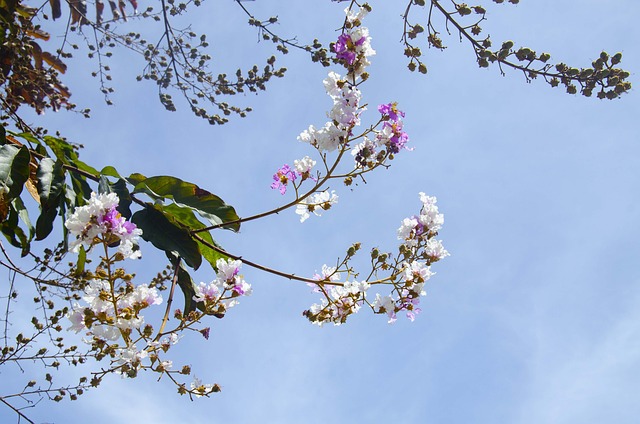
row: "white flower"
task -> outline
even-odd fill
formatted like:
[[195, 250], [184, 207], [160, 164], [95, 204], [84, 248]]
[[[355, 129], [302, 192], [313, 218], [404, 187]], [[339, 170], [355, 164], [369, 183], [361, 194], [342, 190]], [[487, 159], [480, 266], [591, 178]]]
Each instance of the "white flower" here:
[[78, 303], [74, 303], [74, 307], [70, 313], [69, 312], [68, 318], [72, 324], [67, 330], [71, 330], [77, 333], [82, 330], [86, 329], [84, 320], [85, 318], [83, 310]]
[[85, 294], [82, 299], [89, 304], [90, 309], [96, 313], [105, 312], [113, 314], [113, 302], [110, 300], [111, 296], [111, 288], [109, 282], [104, 280], [92, 279], [84, 289]]
[[305, 174], [309, 174], [311, 170], [315, 165], [316, 161], [310, 158], [309, 156], [305, 156], [305, 157], [299, 160], [294, 160], [294, 167], [297, 172], [302, 175]]
[[169, 345], [173, 345], [177, 344], [180, 338], [176, 333], [171, 333], [168, 337], [168, 338], [163, 339], [163, 343]]
[[125, 349], [120, 349], [119, 352], [120, 356], [118, 362], [122, 364], [127, 363], [139, 362], [144, 358], [148, 357], [148, 352], [145, 350], [137, 350], [136, 345], [132, 345]]
[[315, 146], [315, 134], [317, 130], [316, 129], [313, 125], [310, 125], [308, 129], [303, 131], [297, 138], [299, 141], [303, 142], [308, 143]]
[[347, 16], [347, 21], [351, 22], [349, 23], [353, 23], [356, 21], [362, 22], [363, 18], [369, 13], [369, 10], [362, 7], [358, 10], [358, 12], [357, 13], [353, 11], [348, 8], [344, 9]]
[[441, 241], [434, 238], [428, 240], [427, 244], [424, 250], [427, 255], [434, 261], [442, 259], [450, 255], [448, 251], [444, 248]]
[[213, 392], [214, 386], [210, 384], [203, 384], [201, 380], [194, 376], [194, 380], [191, 384], [191, 390], [195, 393], [193, 393], [195, 397], [200, 397], [205, 396]]
[[116, 323], [116, 327], [123, 330], [128, 329], [132, 330], [140, 328], [144, 322], [144, 317], [139, 316], [137, 317], [133, 317], [129, 319], [121, 318], [117, 318]]
[[390, 296], [382, 296], [377, 293], [374, 301], [372, 304], [373, 307], [378, 309], [378, 312], [384, 312], [388, 315], [389, 319], [388, 323], [394, 323], [396, 320], [395, 307], [395, 303], [394, 299]]
[[437, 201], [436, 197], [428, 196], [421, 192], [420, 194], [420, 199], [423, 204], [419, 219], [420, 223], [430, 230], [428, 231], [432, 232], [436, 232], [440, 229], [444, 222], [444, 216], [440, 214], [436, 205]]
[[320, 151], [332, 151], [336, 150], [346, 135], [345, 131], [335, 126], [333, 122], [329, 120], [321, 129], [317, 129], [312, 125], [298, 136], [298, 140], [310, 144], [315, 147]]
[[215, 280], [208, 284], [201, 282], [195, 288], [195, 294], [192, 299], [198, 302], [213, 303], [218, 299], [221, 289], [219, 280]]
[[330, 194], [327, 190], [322, 192], [313, 194], [306, 200], [299, 203], [296, 208], [296, 214], [301, 215], [300, 222], [303, 222], [309, 218], [311, 212], [318, 216], [321, 216], [323, 210], [328, 210], [332, 206], [337, 203], [338, 197], [333, 190]]
[[[361, 98], [361, 94], [357, 87], [350, 85], [346, 81], [342, 81], [341, 87], [335, 83], [333, 79], [329, 78], [325, 80], [325, 88], [333, 100], [334, 104], [331, 110], [327, 115], [332, 121], [339, 123], [339, 129], [346, 131], [352, 127], [360, 124], [360, 113], [366, 109], [359, 106]], [[330, 73], [330, 77], [338, 74]]]
[[418, 261], [414, 261], [409, 264], [405, 262], [404, 267], [404, 276], [405, 280], [409, 282], [422, 283], [426, 281], [434, 274], [430, 271], [430, 267], [423, 263]]
[[319, 130], [315, 133], [315, 144], [317, 148], [321, 151], [326, 151], [330, 152], [336, 150], [346, 135], [345, 132], [334, 125], [333, 122], [327, 122], [324, 127]]
[[220, 280], [227, 281], [232, 281], [239, 272], [239, 269], [243, 263], [239, 260], [228, 260], [221, 258], [216, 261], [216, 267], [218, 270], [217, 276]]
[[119, 339], [121, 334], [118, 328], [109, 325], [95, 324], [91, 328], [93, 335], [98, 338], [107, 341], [115, 341]]
[[335, 99], [336, 98], [340, 97], [341, 89], [338, 84], [338, 82], [345, 83], [347, 82], [341, 80], [341, 76], [335, 72], [330, 71], [327, 78], [323, 80], [323, 85], [324, 83], [325, 90], [329, 96]]
[[371, 46], [371, 38], [369, 35], [369, 31], [367, 27], [356, 27], [351, 33], [351, 40], [361, 40], [362, 38], [366, 39], [362, 43], [356, 46], [356, 52], [362, 54], [366, 57], [374, 56], [376, 52]]
[[323, 263], [321, 274], [316, 274], [312, 277], [316, 280], [321, 281], [329, 280], [328, 281], [340, 281], [340, 273], [336, 271], [336, 267], [330, 267]]
[[404, 218], [401, 225], [397, 231], [398, 235], [398, 239], [407, 241], [406, 245], [414, 246], [418, 243], [412, 238], [415, 236], [414, 229], [418, 225], [418, 221], [414, 218]]
[[344, 283], [344, 289], [348, 292], [352, 294], [364, 293], [370, 288], [370, 284], [365, 281], [359, 282], [355, 281], [351, 282], [352, 281], [348, 281]]

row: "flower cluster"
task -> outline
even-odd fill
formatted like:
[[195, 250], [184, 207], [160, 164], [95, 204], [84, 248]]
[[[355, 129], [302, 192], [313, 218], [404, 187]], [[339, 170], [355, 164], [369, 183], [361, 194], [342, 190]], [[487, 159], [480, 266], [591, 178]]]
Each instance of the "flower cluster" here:
[[296, 214], [300, 215], [300, 222], [303, 222], [309, 218], [311, 213], [313, 213], [317, 216], [321, 216], [323, 210], [327, 210], [337, 203], [338, 199], [338, 195], [335, 194], [335, 190], [330, 192], [324, 191], [319, 193], [315, 193], [311, 195], [305, 200], [299, 202], [296, 207]]
[[315, 180], [315, 178], [311, 176], [311, 171], [317, 162], [313, 160], [308, 156], [305, 156], [304, 158], [294, 161], [294, 169], [291, 169], [289, 165], [285, 164], [273, 175], [273, 182], [271, 185], [271, 189], [278, 189], [283, 196], [286, 192], [288, 184], [296, 180], [298, 176], [302, 177], [302, 181], [310, 178]]
[[83, 300], [89, 305], [85, 308], [76, 303], [69, 317], [72, 324], [70, 329], [76, 331], [89, 330], [90, 334], [102, 340], [118, 340], [123, 332], [130, 334], [132, 330], [141, 328], [144, 323], [144, 317], [139, 313], [144, 309], [152, 305], [156, 305], [162, 303], [162, 298], [156, 289], [143, 284], [136, 287], [130, 284], [119, 291], [114, 291], [109, 281], [98, 279], [93, 279], [85, 286]]
[[81, 245], [89, 249], [98, 242], [104, 241], [108, 246], [119, 242], [118, 252], [126, 258], [136, 259], [142, 256], [137, 248], [137, 242], [142, 232], [132, 223], [126, 220], [116, 209], [119, 203], [118, 197], [115, 193], [103, 194], [92, 193], [87, 205], [76, 208], [64, 224], [71, 234], [77, 237], [70, 243], [71, 251], [78, 252]]
[[448, 255], [445, 249], [437, 247], [435, 242], [428, 243], [438, 232], [444, 222], [444, 216], [440, 214], [437, 205], [436, 207], [437, 199], [421, 192], [419, 194], [422, 207], [419, 215], [404, 219], [398, 230], [398, 239], [403, 240], [403, 244], [409, 248], [413, 249], [426, 242], [430, 246], [428, 250], [435, 255], [439, 252], [439, 259]]
[[242, 263], [240, 260], [234, 260], [218, 259], [216, 262], [217, 274], [216, 279], [208, 284], [202, 282], [195, 287], [195, 294], [192, 299], [198, 302], [203, 302], [205, 311], [210, 314], [224, 315], [227, 310], [238, 304], [237, 298], [241, 296], [249, 296], [252, 292], [251, 286], [244, 280], [243, 276], [239, 274]]
[[357, 168], [373, 168], [383, 162], [388, 155], [398, 154], [401, 149], [413, 150], [405, 146], [409, 140], [407, 133], [403, 131], [403, 124], [402, 119], [406, 114], [397, 108], [397, 103], [393, 103], [378, 105], [378, 110], [381, 114], [382, 129], [376, 133], [375, 141], [370, 140], [367, 136], [363, 137], [363, 141], [353, 147], [351, 153], [354, 158]]
[[[347, 16], [344, 32], [332, 46], [337, 58], [347, 69], [347, 74], [343, 77], [332, 70], [323, 82], [326, 91], [333, 101], [333, 106], [327, 114], [329, 120], [321, 129], [311, 125], [298, 136], [298, 140], [312, 145], [326, 158], [325, 152], [332, 152], [339, 149], [341, 154], [351, 147], [351, 153], [356, 163], [354, 170], [346, 175], [345, 184], [351, 184], [352, 176], [373, 169], [404, 148], [408, 140], [407, 134], [403, 131], [401, 119], [405, 113], [398, 110], [395, 103], [380, 105], [378, 109], [382, 115], [382, 128], [378, 131], [373, 129], [367, 130], [362, 134], [354, 136], [354, 128], [361, 124], [361, 114], [367, 109], [362, 103], [361, 93], [358, 87], [358, 78], [365, 79], [364, 69], [370, 64], [368, 58], [376, 53], [371, 47], [368, 29], [361, 26], [362, 20], [371, 9], [366, 3], [356, 13], [349, 8], [345, 9]], [[309, 217], [311, 212], [319, 215], [322, 210], [326, 210], [337, 200], [337, 196], [324, 192], [315, 193], [306, 200], [299, 203], [296, 210], [302, 223]], [[288, 168], [282, 168], [274, 176], [272, 187], [284, 193], [287, 183], [293, 179]], [[350, 147], [350, 140], [362, 138], [362, 142]], [[376, 134], [375, 140], [371, 140], [366, 135], [372, 131]]]
[[[370, 306], [374, 313], [387, 315], [389, 324], [397, 321], [397, 313], [404, 311], [408, 319], [413, 321], [420, 312], [420, 297], [426, 295], [424, 287], [427, 281], [433, 276], [430, 265], [449, 255], [442, 245], [441, 241], [435, 238], [444, 221], [443, 215], [439, 213], [436, 203], [436, 198], [420, 193], [422, 205], [419, 215], [404, 219], [398, 231], [398, 237], [402, 242], [399, 248], [399, 255], [395, 258], [389, 253], [380, 253], [377, 249], [373, 249], [371, 255], [373, 269], [365, 281], [350, 281], [351, 275], [355, 277], [346, 261], [359, 249], [359, 243], [351, 247], [340, 267], [349, 273], [346, 282], [340, 284], [341, 273], [334, 267], [323, 266], [321, 273], [313, 276], [317, 283], [308, 283], [314, 288], [314, 292], [321, 293], [324, 297], [320, 303], [313, 305], [303, 313], [312, 323], [319, 325], [329, 322], [339, 325], [345, 322], [349, 315], [356, 313], [365, 304]], [[365, 296], [372, 285], [392, 285], [391, 293], [387, 295], [376, 294], [372, 302]], [[390, 276], [380, 279], [372, 279], [379, 271], [390, 272]]]
[[311, 144], [321, 152], [327, 151], [328, 152], [334, 151], [345, 142], [354, 127], [360, 124], [360, 114], [367, 108], [360, 106], [361, 94], [357, 87], [349, 83], [338, 74], [334, 72], [329, 72], [328, 76], [323, 82], [327, 93], [331, 98], [333, 102], [333, 106], [327, 115], [330, 120], [319, 130], [312, 125], [298, 136], [298, 140]]
[[436, 198], [419, 193], [422, 208], [419, 215], [404, 219], [398, 231], [398, 239], [402, 241], [400, 252], [407, 258], [418, 258], [422, 260], [414, 259], [401, 263], [400, 281], [395, 287], [397, 298], [377, 294], [372, 306], [377, 313], [386, 313], [390, 323], [396, 322], [396, 312], [405, 311], [408, 318], [413, 321], [420, 310], [418, 306], [420, 301], [419, 297], [426, 295], [424, 288], [426, 281], [430, 279], [433, 274], [430, 265], [450, 255], [440, 241], [435, 238], [444, 222], [444, 217], [439, 212]]
[[384, 145], [391, 154], [396, 154], [405, 147], [409, 139], [408, 135], [403, 130], [403, 123], [401, 119], [405, 116], [404, 112], [397, 109], [397, 103], [389, 103], [391, 104], [379, 105], [378, 110], [382, 115], [382, 119], [384, 120], [382, 130], [377, 134], [376, 139], [379, 146]]
[[370, 65], [368, 58], [376, 53], [372, 48], [370, 43], [371, 39], [367, 28], [361, 26], [361, 21], [371, 9], [367, 6], [363, 6], [356, 14], [348, 8], [344, 10], [347, 15], [347, 26], [344, 32], [338, 38], [332, 47], [337, 59], [341, 61], [348, 70], [349, 76], [353, 79], [360, 77], [367, 78], [363, 76], [365, 72], [366, 67]]
[[320, 289], [325, 295], [325, 299], [322, 300], [320, 304], [314, 304], [302, 314], [315, 324], [321, 326], [325, 323], [331, 322], [335, 325], [343, 324], [351, 314], [358, 312], [365, 301], [365, 293], [370, 288], [370, 284], [364, 281], [360, 282], [356, 281], [348, 281], [341, 285], [332, 286], [328, 290], [324, 288]]

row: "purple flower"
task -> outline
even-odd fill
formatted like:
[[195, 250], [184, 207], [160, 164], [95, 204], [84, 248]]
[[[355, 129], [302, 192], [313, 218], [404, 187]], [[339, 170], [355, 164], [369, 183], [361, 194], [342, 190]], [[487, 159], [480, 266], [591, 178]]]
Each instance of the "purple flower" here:
[[397, 102], [392, 103], [379, 105], [378, 110], [384, 117], [386, 116], [390, 120], [394, 122], [399, 122], [400, 117], [405, 118], [405, 113], [397, 109]]
[[420, 299], [416, 297], [417, 298], [405, 298], [401, 310], [406, 310], [406, 317], [412, 322], [415, 320], [416, 316], [422, 311], [421, 308], [417, 307], [420, 303]]
[[118, 227], [120, 223], [120, 219], [121, 217], [119, 213], [115, 208], [110, 208], [112, 209], [107, 210], [105, 214], [100, 218], [101, 223], [106, 224], [109, 229], [113, 229]]
[[383, 125], [383, 129], [388, 127], [391, 131], [391, 135], [389, 139], [388, 147], [390, 152], [396, 154], [405, 147], [409, 139], [408, 134], [402, 130], [403, 125], [401, 121], [390, 123], [386, 121]]
[[125, 234], [131, 234], [138, 228], [135, 224], [131, 222], [126, 220], [117, 210], [115, 206], [105, 211], [105, 214], [100, 217], [100, 223], [105, 224], [108, 230], [116, 234], [124, 235]]
[[424, 233], [425, 229], [424, 225], [420, 222], [420, 220], [418, 216], [415, 215], [410, 218], [417, 220], [417, 225], [414, 227], [415, 235], [416, 238], [420, 236]]
[[286, 163], [272, 176], [274, 181], [271, 185], [271, 189], [279, 189], [281, 194], [285, 194], [287, 185], [290, 181], [294, 181], [297, 177], [296, 172], [291, 169]]
[[239, 295], [244, 295], [245, 293], [245, 291], [242, 285], [243, 284], [237, 284], [233, 287], [233, 291]]
[[125, 230], [126, 230], [128, 234], [131, 234], [137, 227], [136, 225], [129, 221], [125, 221], [122, 225]]
[[366, 37], [362, 37], [355, 42], [352, 39], [350, 34], [341, 34], [338, 39], [333, 48], [337, 58], [344, 60], [348, 65], [352, 65], [356, 60], [356, 47], [361, 46], [366, 41]]

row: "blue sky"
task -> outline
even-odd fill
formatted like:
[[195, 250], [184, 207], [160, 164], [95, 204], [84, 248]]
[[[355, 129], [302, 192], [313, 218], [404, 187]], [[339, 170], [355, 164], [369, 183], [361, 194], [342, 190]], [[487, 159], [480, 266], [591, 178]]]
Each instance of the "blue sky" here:
[[[365, 254], [373, 245], [392, 251], [399, 222], [419, 208], [418, 191], [436, 196], [446, 222], [440, 235], [451, 256], [435, 265], [419, 317], [413, 324], [402, 318], [394, 326], [364, 310], [342, 327], [310, 325], [300, 314], [319, 299], [306, 286], [245, 268], [244, 275], [255, 291], [222, 320], [213, 320], [210, 341], [189, 334], [177, 347], [175, 361], [189, 363], [202, 380], [219, 383], [224, 390], [214, 398], [191, 401], [176, 394], [173, 386], [149, 376], [130, 381], [115, 376], [76, 403], [42, 404], [31, 414], [39, 422], [126, 422], [253, 423], [388, 422], [411, 423], [635, 423], [640, 412], [640, 272], [639, 268], [640, 158], [637, 90], [613, 102], [568, 95], [539, 82], [528, 83], [515, 71], [502, 78], [497, 69], [477, 69], [470, 46], [458, 43], [456, 34], [444, 38], [447, 51], [427, 51], [428, 76], [407, 73], [400, 42], [404, 5], [371, 1], [374, 11], [366, 20], [377, 55], [372, 58], [371, 79], [361, 89], [370, 106], [395, 100], [406, 113], [405, 127], [416, 150], [399, 155], [389, 170], [376, 172], [354, 190], [334, 185], [341, 198], [337, 207], [302, 224], [292, 210], [244, 226], [240, 234], [221, 234], [216, 238], [230, 251], [277, 269], [308, 277], [343, 254], [352, 242], [362, 241]], [[104, 107], [86, 61], [73, 62], [69, 79], [76, 103], [94, 110], [90, 121], [65, 112], [32, 119], [86, 146], [81, 157], [96, 167], [115, 165], [122, 174], [173, 175], [198, 184], [221, 196], [244, 217], [276, 206], [284, 199], [269, 187], [272, 173], [282, 164], [314, 152], [295, 137], [310, 124], [321, 125], [331, 104], [321, 85], [327, 71], [295, 51], [280, 60], [289, 68], [286, 79], [273, 82], [265, 93], [239, 99], [255, 108], [248, 118], [214, 128], [192, 117], [182, 102], [177, 113], [167, 113], [156, 100], [155, 87], [134, 81], [142, 64], [117, 51], [113, 63], [115, 84], [114, 107]], [[483, 27], [496, 43], [506, 40], [552, 54], [552, 61], [587, 67], [602, 50], [624, 52], [622, 67], [631, 71], [634, 85], [640, 64], [636, 17], [640, 6], [632, 0], [595, 1], [567, 0], [498, 5], [484, 1], [489, 16]], [[229, 73], [241, 65], [261, 64], [270, 46], [259, 42], [232, 1], [211, 1], [190, 17], [196, 30], [207, 31], [215, 61]], [[260, 17], [280, 16], [279, 33], [332, 41], [342, 20], [343, 5], [324, 1], [258, 1], [246, 4]], [[152, 275], [165, 265], [143, 244], [145, 258], [137, 265], [139, 276]], [[211, 276], [202, 271], [197, 277], [206, 282]], [[3, 423], [10, 415], [0, 408]]]

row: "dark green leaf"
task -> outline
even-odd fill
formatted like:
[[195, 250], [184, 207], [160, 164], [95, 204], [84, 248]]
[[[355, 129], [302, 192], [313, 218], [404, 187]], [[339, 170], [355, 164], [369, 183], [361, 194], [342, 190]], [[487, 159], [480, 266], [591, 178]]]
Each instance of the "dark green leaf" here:
[[184, 303], [183, 314], [186, 316], [191, 312], [196, 310], [197, 302], [192, 298], [195, 296], [195, 292], [194, 283], [190, 275], [181, 262], [178, 271], [177, 282], [180, 288], [184, 295]]
[[0, 147], [0, 185], [8, 190], [8, 198], [16, 198], [21, 192], [26, 181], [28, 180], [30, 172], [29, 166], [30, 158], [30, 154], [28, 150], [25, 146], [18, 147], [13, 145], [5, 145]]
[[39, 144], [37, 144], [35, 149], [36, 153], [46, 157], [48, 156], [48, 153], [46, 149], [43, 145]]
[[52, 207], [42, 208], [41, 212], [36, 222], [35, 235], [36, 233], [36, 240], [43, 240], [50, 234], [53, 229], [53, 223], [55, 220], [58, 212], [56, 206]]
[[111, 190], [117, 194], [119, 198], [119, 204], [117, 208], [118, 211], [124, 218], [129, 219], [131, 218], [131, 214], [130, 205], [132, 204], [132, 200], [128, 190], [125, 180], [120, 179], [111, 185]]
[[76, 174], [72, 172], [68, 174], [71, 176], [72, 185], [73, 189], [76, 195], [75, 198], [76, 203], [75, 206], [82, 206], [87, 203], [86, 199], [90, 199], [92, 191], [91, 187], [87, 183], [85, 178]]
[[31, 241], [35, 233], [35, 229], [32, 224], [27, 210], [20, 197], [16, 197], [12, 202], [17, 212], [19, 217], [22, 221], [27, 226], [29, 233], [28, 241]]
[[[162, 206], [162, 210], [166, 215], [170, 215], [172, 217], [185, 227], [194, 230], [205, 228], [205, 224], [198, 220], [191, 208], [181, 207], [175, 204], [171, 204]], [[203, 257], [207, 260], [214, 270], [216, 270], [215, 265], [217, 260], [221, 258], [227, 258], [227, 256], [221, 254], [202, 243], [196, 240], [198, 244]], [[211, 235], [208, 231], [204, 231], [197, 234], [200, 236], [207, 242], [217, 246]]]
[[[149, 194], [153, 199], [154, 196], [164, 198], [173, 199], [177, 205], [190, 207], [206, 219], [215, 225], [238, 220], [239, 218], [233, 207], [227, 204], [217, 196], [195, 185], [170, 176], [157, 176], [148, 178], [140, 182], [135, 186], [134, 193], [143, 192]], [[238, 231], [240, 227], [239, 222], [222, 228], [226, 228]]]
[[10, 205], [9, 212], [7, 219], [2, 223], [1, 230], [12, 246], [20, 248], [23, 257], [29, 252], [30, 246], [29, 241], [25, 233], [18, 225], [18, 213], [12, 205]]
[[188, 231], [173, 223], [161, 212], [148, 205], [145, 209], [138, 211], [132, 216], [131, 221], [139, 228], [143, 231], [142, 238], [147, 241], [151, 242], [155, 247], [170, 254], [173, 252], [185, 260], [190, 267], [196, 269], [201, 265], [202, 257], [197, 243], [193, 240]]
[[58, 203], [58, 198], [62, 192], [62, 188], [65, 182], [64, 169], [61, 162], [59, 161], [54, 162], [51, 158], [43, 158], [40, 162], [36, 174], [37, 180], [37, 184], [36, 184], [42, 207], [50, 207]]

